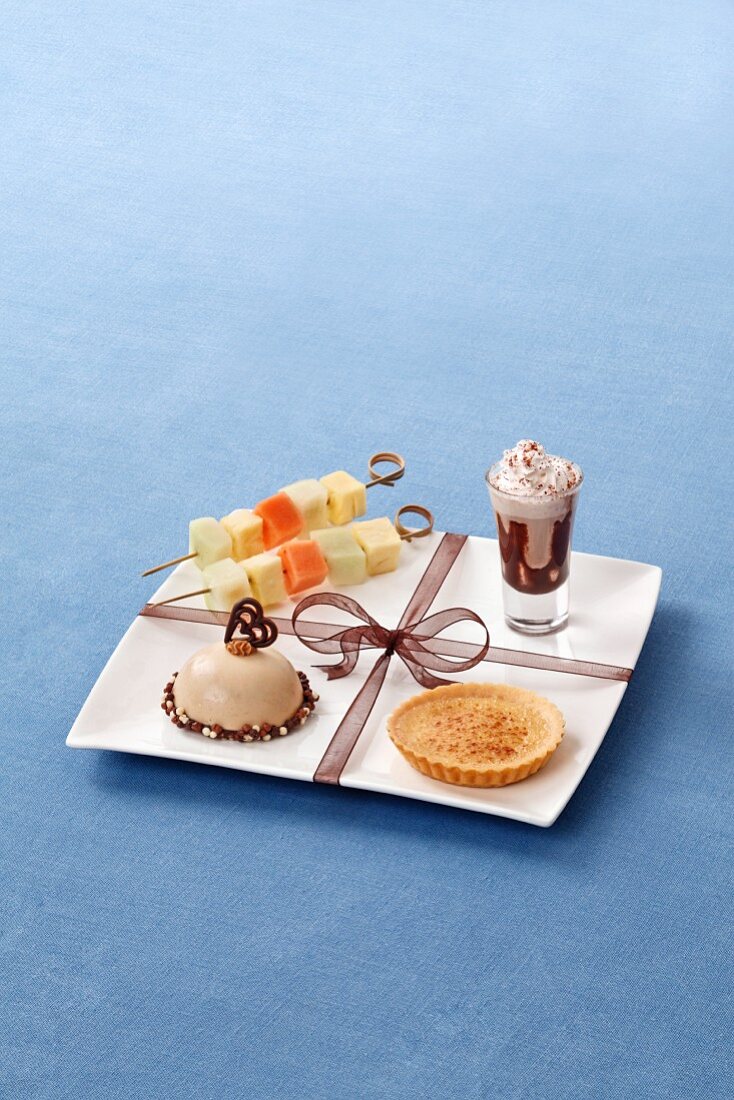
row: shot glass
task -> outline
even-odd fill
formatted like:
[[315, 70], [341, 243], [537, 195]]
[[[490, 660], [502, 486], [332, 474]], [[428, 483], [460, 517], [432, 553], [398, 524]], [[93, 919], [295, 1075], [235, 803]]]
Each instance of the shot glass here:
[[503, 600], [505, 620], [511, 628], [521, 633], [537, 635], [557, 632], [566, 626], [569, 613], [569, 601], [571, 546], [574, 517], [583, 476], [581, 469], [574, 464], [579, 479], [571, 489], [548, 496], [521, 496], [501, 491], [491, 483], [499, 468], [498, 462], [486, 472], [486, 478], [497, 527], [501, 557]]

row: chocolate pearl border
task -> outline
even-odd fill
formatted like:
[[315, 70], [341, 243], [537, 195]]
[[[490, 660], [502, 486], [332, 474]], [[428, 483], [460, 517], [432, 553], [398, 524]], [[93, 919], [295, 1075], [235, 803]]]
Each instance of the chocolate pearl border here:
[[314, 709], [319, 697], [313, 693], [308, 679], [305, 674], [299, 671], [298, 675], [303, 691], [303, 702], [296, 712], [280, 726], [266, 723], [259, 726], [244, 726], [237, 730], [225, 729], [216, 724], [211, 726], [192, 719], [176, 707], [173, 691], [175, 680], [179, 673], [174, 673], [170, 680], [165, 686], [161, 707], [177, 728], [196, 733], [200, 733], [209, 738], [231, 740], [242, 742], [269, 741], [285, 735], [302, 726]]

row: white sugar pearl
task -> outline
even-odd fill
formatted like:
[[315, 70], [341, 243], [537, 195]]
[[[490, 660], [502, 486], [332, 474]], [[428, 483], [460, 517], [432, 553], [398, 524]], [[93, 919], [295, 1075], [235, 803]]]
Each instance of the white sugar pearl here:
[[176, 710], [176, 714], [181, 717], [185, 713], [182, 707], [178, 707]]
[[259, 725], [255, 725], [251, 727], [253, 733], [259, 733], [260, 731], [260, 727]]
[[262, 739], [265, 741], [269, 741], [271, 739], [271, 735], [269, 734], [265, 734]]
[[284, 726], [280, 727], [279, 732], [281, 736], [285, 736], [288, 732], [287, 727]]
[[205, 726], [202, 730], [203, 734], [208, 737], [211, 736], [212, 732], [210, 728], [206, 727]]

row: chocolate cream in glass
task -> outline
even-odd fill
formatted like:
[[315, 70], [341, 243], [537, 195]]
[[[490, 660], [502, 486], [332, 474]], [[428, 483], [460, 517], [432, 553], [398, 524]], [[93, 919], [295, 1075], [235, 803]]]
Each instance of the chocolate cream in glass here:
[[569, 582], [572, 530], [578, 495], [583, 479], [581, 468], [567, 459], [547, 454], [540, 443], [522, 439], [515, 447], [504, 452], [502, 459], [491, 467], [486, 476], [498, 531], [503, 581], [503, 597], [506, 622], [514, 629], [531, 634], [551, 633], [563, 628], [568, 620]]

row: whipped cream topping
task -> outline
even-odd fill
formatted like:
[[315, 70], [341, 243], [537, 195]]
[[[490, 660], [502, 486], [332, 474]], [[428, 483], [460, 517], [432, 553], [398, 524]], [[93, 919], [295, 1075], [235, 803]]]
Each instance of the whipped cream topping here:
[[548, 454], [539, 442], [531, 440], [520, 440], [514, 448], [504, 451], [501, 461], [497, 463], [490, 477], [490, 484], [499, 491], [518, 496], [529, 497], [552, 497], [574, 488], [581, 481], [581, 471], [575, 464], [562, 457]]

